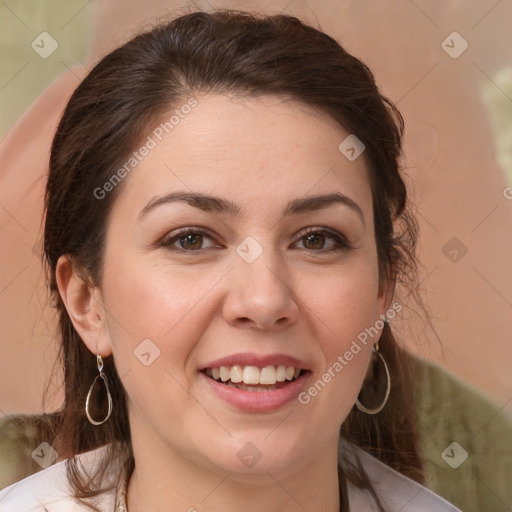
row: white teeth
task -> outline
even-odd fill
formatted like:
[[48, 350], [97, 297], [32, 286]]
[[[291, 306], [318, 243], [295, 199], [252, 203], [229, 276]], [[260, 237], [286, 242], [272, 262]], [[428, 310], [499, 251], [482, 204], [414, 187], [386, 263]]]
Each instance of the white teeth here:
[[286, 368], [284, 365], [280, 365], [277, 367], [276, 376], [276, 380], [279, 382], [284, 382], [286, 379]]
[[243, 371], [243, 381], [245, 384], [249, 384], [256, 385], [260, 384], [260, 372], [258, 367], [254, 366], [246, 366]]
[[[301, 370], [292, 366], [278, 365], [279, 366], [270, 365], [260, 368], [256, 366], [247, 366], [235, 365], [231, 367], [224, 366], [213, 368], [208, 368], [204, 371], [209, 377], [230, 384], [236, 384], [241, 389], [245, 389], [245, 385], [255, 386], [259, 385], [272, 386], [278, 382], [290, 381], [299, 377]], [[271, 389], [267, 387], [261, 389]]]
[[276, 371], [274, 366], [267, 366], [263, 368], [262, 368], [260, 372], [259, 381], [260, 384], [272, 385], [276, 383]]
[[235, 383], [239, 383], [243, 381], [243, 371], [241, 366], [237, 365], [236, 365], [231, 368], [230, 373], [230, 378], [231, 382]]

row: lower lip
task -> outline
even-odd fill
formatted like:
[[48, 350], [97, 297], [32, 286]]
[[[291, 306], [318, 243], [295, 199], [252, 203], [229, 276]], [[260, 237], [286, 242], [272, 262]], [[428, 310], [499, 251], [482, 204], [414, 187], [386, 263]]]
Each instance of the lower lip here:
[[295, 380], [291, 382], [282, 388], [268, 391], [250, 391], [239, 389], [220, 383], [200, 372], [200, 376], [215, 394], [223, 400], [240, 409], [250, 412], [271, 412], [283, 407], [292, 401], [297, 398], [310, 372], [306, 371]]

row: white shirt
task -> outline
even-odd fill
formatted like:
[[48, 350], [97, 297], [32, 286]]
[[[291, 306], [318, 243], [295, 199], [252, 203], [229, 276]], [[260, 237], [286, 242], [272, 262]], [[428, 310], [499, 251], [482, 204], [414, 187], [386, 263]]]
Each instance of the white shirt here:
[[[426, 488], [392, 469], [352, 444], [342, 440], [339, 450], [351, 457], [358, 456], [375, 490], [387, 512], [459, 512], [461, 511]], [[89, 512], [89, 509], [71, 497], [71, 491], [66, 474], [66, 461], [61, 461], [0, 491], [0, 512]], [[103, 512], [126, 512], [126, 475], [121, 471], [112, 471], [107, 480], [106, 484], [115, 483], [115, 489], [98, 497], [97, 506]], [[368, 491], [359, 489], [347, 481], [350, 512], [377, 512], [377, 508]], [[91, 473], [106, 447], [101, 447], [78, 456], [85, 470]]]

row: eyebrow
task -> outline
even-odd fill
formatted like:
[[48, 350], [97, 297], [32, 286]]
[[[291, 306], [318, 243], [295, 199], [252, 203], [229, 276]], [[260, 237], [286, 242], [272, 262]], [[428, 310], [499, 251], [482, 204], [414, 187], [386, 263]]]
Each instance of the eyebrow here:
[[[228, 200], [221, 198], [201, 193], [189, 192], [173, 192], [162, 196], [154, 198], [141, 210], [138, 216], [139, 221], [151, 211], [162, 205], [177, 202], [184, 202], [190, 205], [206, 212], [212, 212], [236, 216], [240, 211], [240, 207]], [[329, 207], [335, 204], [341, 204], [350, 208], [358, 214], [364, 224], [365, 224], [363, 212], [357, 203], [346, 195], [337, 192], [323, 195], [316, 195], [299, 198], [290, 201], [284, 211], [283, 217], [295, 214], [304, 213]]]

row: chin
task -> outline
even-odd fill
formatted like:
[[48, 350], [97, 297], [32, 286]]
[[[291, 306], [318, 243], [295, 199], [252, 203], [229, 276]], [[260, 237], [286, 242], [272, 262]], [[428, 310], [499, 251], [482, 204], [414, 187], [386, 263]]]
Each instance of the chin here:
[[206, 467], [225, 473], [232, 473], [232, 478], [251, 482], [256, 481], [268, 481], [268, 473], [275, 474], [287, 472], [292, 468], [296, 469], [298, 460], [303, 455], [301, 451], [305, 446], [302, 440], [306, 436], [292, 435], [283, 430], [279, 435], [270, 434], [273, 430], [268, 428], [263, 432], [255, 432], [253, 436], [247, 432], [230, 438], [226, 443], [217, 443], [214, 449], [210, 446], [205, 446], [202, 455]]

